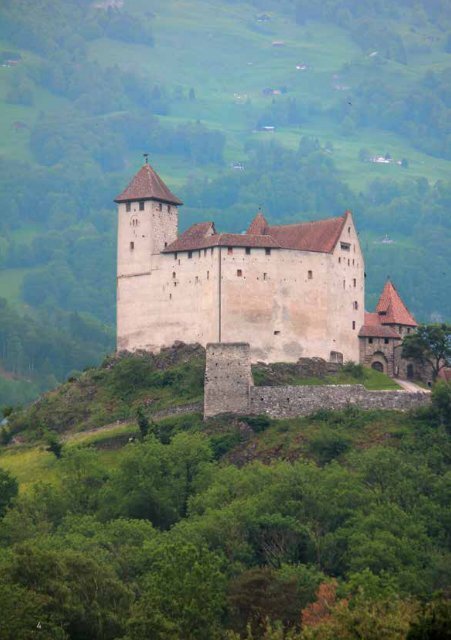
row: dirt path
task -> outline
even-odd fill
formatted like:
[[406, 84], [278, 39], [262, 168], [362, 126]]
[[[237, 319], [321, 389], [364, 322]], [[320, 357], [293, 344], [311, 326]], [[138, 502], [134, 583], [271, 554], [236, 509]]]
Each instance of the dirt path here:
[[[135, 420], [126, 419], [128, 420], [119, 420], [112, 423], [91, 429], [70, 434], [67, 434], [61, 437], [61, 441], [65, 442], [74, 440], [88, 436], [115, 430], [119, 427], [136, 424]], [[154, 413], [151, 417], [152, 420], [157, 420], [169, 417], [198, 412], [200, 412], [204, 409], [202, 403], [191, 403], [184, 405], [180, 405], [169, 409], [165, 409]], [[137, 425], [136, 428], [138, 430]]]
[[410, 392], [423, 393], [427, 394], [430, 393], [430, 389], [425, 389], [414, 383], [413, 382], [399, 379], [394, 379], [395, 382], [406, 391]]

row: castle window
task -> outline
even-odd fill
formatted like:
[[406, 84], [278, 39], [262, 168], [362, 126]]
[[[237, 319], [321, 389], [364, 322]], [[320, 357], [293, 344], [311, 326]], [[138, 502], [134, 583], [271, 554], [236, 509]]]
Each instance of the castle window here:
[[172, 300], [172, 295], [170, 292], [169, 297], [169, 299]]
[[130, 212], [131, 210], [131, 204], [132, 203], [128, 202], [126, 204], [126, 212]]
[[171, 209], [170, 205], [167, 205], [167, 212], [169, 213]]
[[207, 250], [205, 247], [204, 252], [204, 256], [205, 258], [207, 254]]
[[354, 301], [353, 306], [354, 310], [358, 310], [358, 302], [356, 301]]
[[195, 283], [198, 284], [199, 282], [199, 277], [197, 276], [195, 276]]
[[387, 338], [384, 339], [384, 344], [389, 344], [389, 339]]
[[166, 241], [164, 244], [165, 249], [167, 247], [168, 245], [168, 244]]
[[246, 255], [250, 255], [251, 253], [251, 249], [250, 247], [246, 247], [245, 250]]
[[144, 210], [144, 201], [139, 201], [139, 210], [142, 211]]
[[353, 286], [355, 289], [356, 285], [356, 280], [354, 277], [353, 282]]
[[351, 228], [349, 225], [348, 230], [348, 234], [352, 233], [351, 232]]
[[228, 255], [232, 255], [233, 253], [233, 249], [232, 247], [228, 247], [227, 249], [227, 253]]
[[178, 286], [177, 285], [177, 283], [175, 280], [173, 283], [174, 287]]
[[188, 251], [188, 258], [191, 259], [192, 257], [192, 251]]
[[280, 335], [280, 330], [276, 330], [275, 332], [274, 330], [274, 335]]
[[172, 272], [172, 278], [175, 279], [176, 277], [176, 272]]
[[130, 242], [130, 250], [134, 250], [134, 242]]
[[371, 336], [368, 340], [369, 344], [373, 344], [373, 339]]
[[178, 253], [176, 251], [174, 254], [174, 259], [177, 260]]
[[263, 273], [263, 280], [266, 280], [267, 278], [267, 273]]
[[162, 203], [158, 203], [158, 210], [161, 211], [162, 211]]
[[352, 323], [352, 329], [355, 330], [356, 326], [356, 324], [354, 320]]
[[313, 277], [313, 273], [310, 269], [308, 272], [308, 279], [312, 279]]
[[239, 269], [237, 271], [237, 277], [242, 277], [242, 271], [243, 270]]
[[352, 263], [353, 267], [355, 265], [355, 261], [353, 258]]
[[351, 247], [350, 243], [342, 242], [340, 244], [342, 250], [346, 251], [350, 251], [350, 247]]
[[338, 257], [338, 262], [341, 263], [341, 257]]
[[407, 328], [407, 333], [410, 334], [411, 333], [411, 329], [409, 328]]
[[265, 254], [267, 255], [271, 255], [271, 250], [270, 248], [266, 248], [265, 250]]

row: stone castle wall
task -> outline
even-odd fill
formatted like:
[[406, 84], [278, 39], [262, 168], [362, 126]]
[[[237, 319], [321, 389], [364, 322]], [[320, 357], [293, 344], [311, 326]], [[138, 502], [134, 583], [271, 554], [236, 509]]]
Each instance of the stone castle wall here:
[[245, 343], [212, 343], [207, 345], [206, 352], [206, 363], [204, 393], [204, 413], [205, 417], [226, 413], [249, 414], [249, 400], [252, 381], [250, 353], [250, 345]]
[[321, 409], [332, 410], [343, 409], [351, 404], [363, 409], [389, 409], [403, 411], [430, 404], [430, 396], [426, 393], [413, 393], [402, 391], [369, 391], [362, 385], [318, 385], [314, 386], [260, 387], [251, 387], [250, 394], [250, 414], [266, 414], [275, 418], [284, 418], [309, 415]]
[[362, 385], [322, 385], [300, 386], [277, 386], [259, 387], [253, 386], [251, 369], [250, 346], [245, 343], [220, 343], [207, 345], [204, 402], [204, 416], [209, 417], [223, 413], [246, 414], [266, 414], [275, 418], [284, 418], [308, 415], [321, 409], [332, 410], [342, 409], [352, 404], [363, 409], [380, 409], [405, 411], [430, 404], [430, 393], [412, 393], [404, 391], [369, 391]]

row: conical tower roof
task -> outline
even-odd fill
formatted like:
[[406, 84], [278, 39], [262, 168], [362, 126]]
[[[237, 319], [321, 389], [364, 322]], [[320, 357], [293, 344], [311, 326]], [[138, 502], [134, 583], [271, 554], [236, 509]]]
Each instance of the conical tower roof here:
[[152, 167], [146, 162], [133, 178], [125, 190], [114, 199], [117, 203], [141, 200], [154, 200], [176, 205], [183, 205], [182, 201], [173, 194]]
[[395, 287], [391, 281], [387, 280], [375, 310], [379, 315], [382, 324], [396, 324], [416, 327], [417, 323], [414, 318], [405, 305]]
[[267, 235], [269, 226], [267, 221], [260, 209], [252, 221], [247, 231], [247, 234], [258, 235]]

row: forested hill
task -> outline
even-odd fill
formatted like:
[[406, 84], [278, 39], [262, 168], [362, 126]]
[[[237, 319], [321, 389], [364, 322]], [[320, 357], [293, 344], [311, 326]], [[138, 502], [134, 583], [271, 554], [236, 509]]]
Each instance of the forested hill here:
[[451, 621], [449, 543], [450, 386], [443, 382], [434, 387], [432, 405], [412, 413], [361, 411], [354, 407], [338, 412], [323, 411], [300, 419], [270, 420], [266, 416], [218, 417], [204, 422], [197, 403], [201, 402], [205, 352], [199, 345], [179, 345], [158, 355], [138, 354], [109, 357], [101, 365], [71, 379], [24, 410], [13, 412], [0, 432], [0, 601], [2, 640], [150, 640], [448, 640]]
[[115, 212], [111, 201], [140, 166], [143, 152], [149, 152], [152, 164], [186, 204], [181, 213], [182, 229], [195, 220], [215, 218], [218, 228], [241, 232], [261, 204], [270, 221], [286, 222], [338, 215], [349, 207], [355, 214], [366, 259], [368, 307], [372, 307], [388, 274], [420, 321], [451, 318], [451, 274], [449, 268], [451, 185], [451, 12], [448, 0], [379, 0], [278, 1], [174, 0], [3, 0], [0, 10], [0, 293], [0, 403], [27, 399], [78, 369], [96, 362], [114, 345]]

